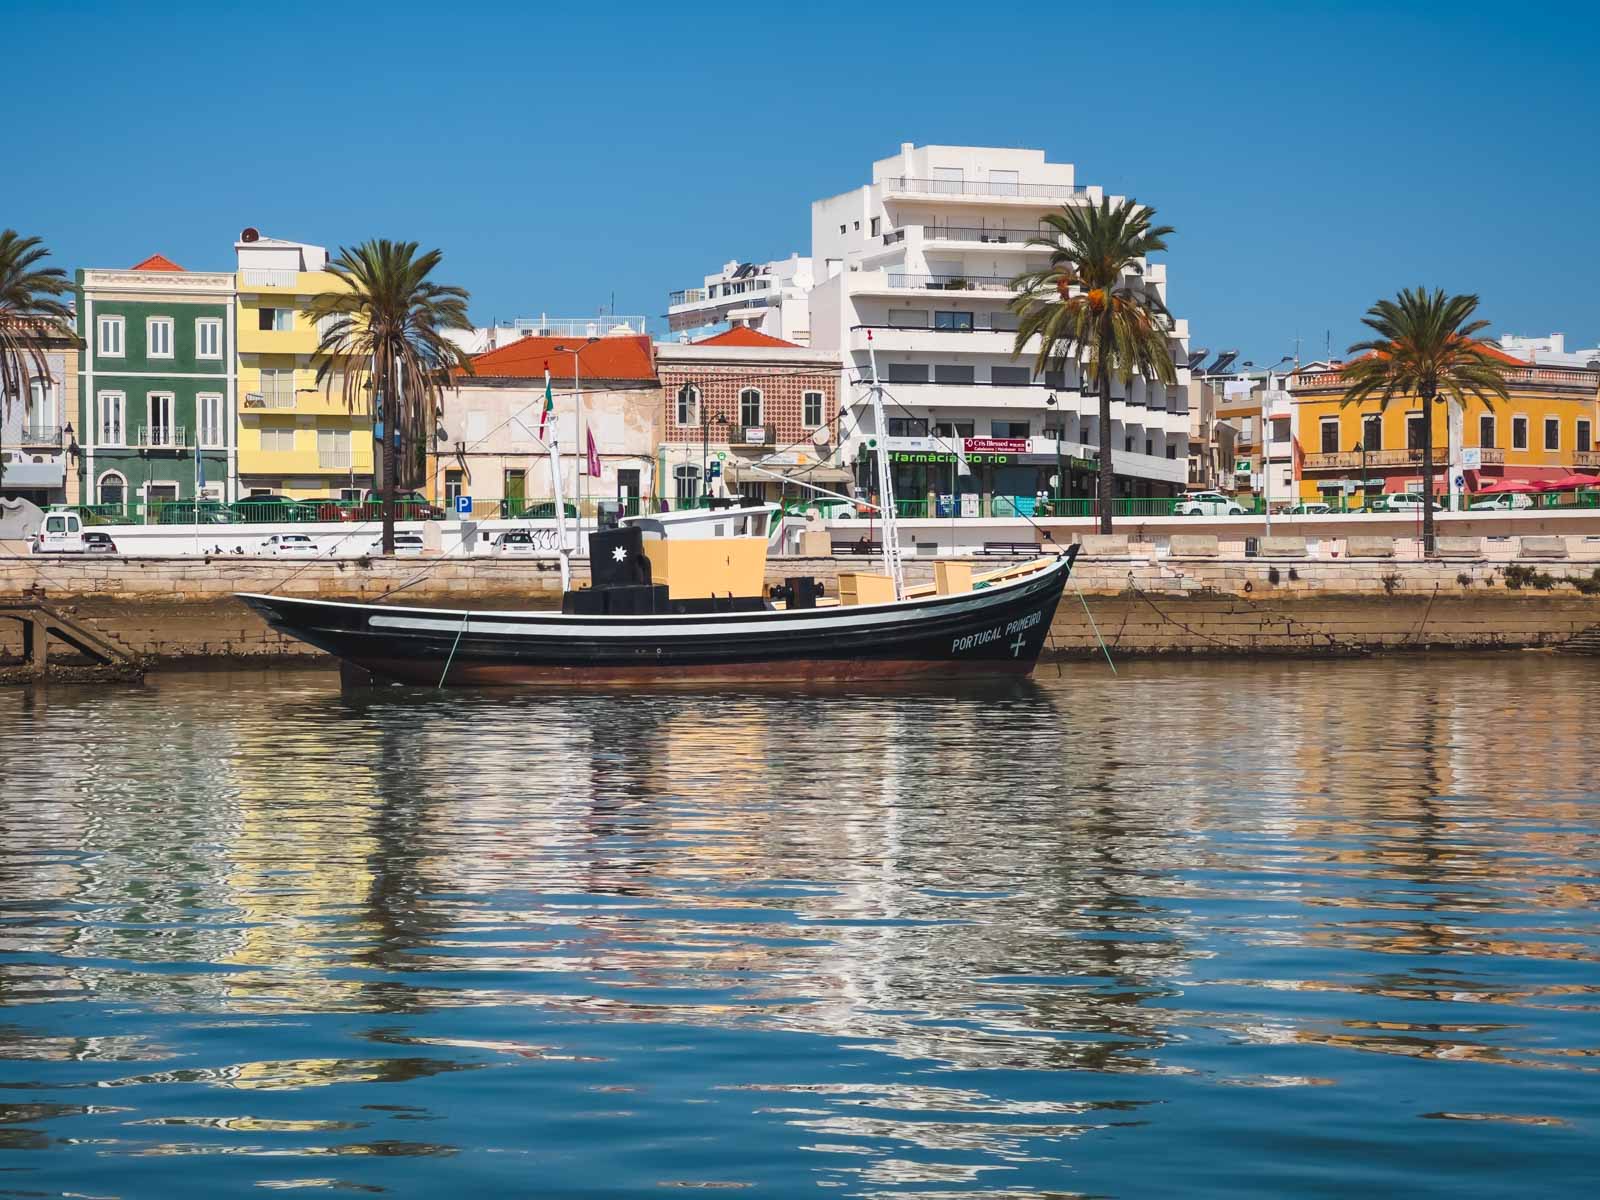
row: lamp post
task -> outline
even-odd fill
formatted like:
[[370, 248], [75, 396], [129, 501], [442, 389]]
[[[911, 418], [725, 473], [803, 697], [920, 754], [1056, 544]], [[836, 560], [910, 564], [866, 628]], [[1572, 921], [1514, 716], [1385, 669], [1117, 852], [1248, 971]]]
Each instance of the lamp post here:
[[1063, 461], [1061, 450], [1061, 435], [1063, 430], [1060, 424], [1063, 415], [1059, 411], [1059, 399], [1052, 390], [1048, 395], [1045, 402], [1048, 408], [1057, 409], [1057, 424], [1054, 439], [1056, 463], [1056, 473], [1054, 479], [1054, 500], [1052, 515], [1058, 517], [1062, 515], [1060, 505], [1064, 483]]
[[728, 418], [721, 414], [711, 415], [705, 402], [703, 393], [697, 383], [696, 394], [700, 403], [702, 431], [702, 465], [701, 482], [702, 494], [709, 504], [709, 484], [708, 471], [709, 449], [709, 428], [713, 420], [724, 426], [729, 424]]
[[1367, 445], [1363, 427], [1363, 432], [1361, 437], [1353, 451], [1359, 453], [1361, 464], [1361, 477], [1359, 482], [1363, 499], [1362, 504], [1363, 511], [1367, 506], [1366, 495], [1368, 488], [1367, 469]]
[[[1261, 410], [1263, 468], [1262, 472], [1265, 531], [1267, 536], [1271, 536], [1271, 496], [1272, 444], [1269, 400], [1273, 371], [1284, 363], [1294, 361], [1293, 357], [1285, 355], [1265, 369]], [[1245, 361], [1242, 366], [1248, 368], [1254, 368], [1253, 362]]]
[[[80, 446], [76, 439], [74, 427], [70, 421], [65, 424], [62, 432], [67, 442], [66, 451], [70, 464], [70, 468], [76, 476], [82, 451]], [[81, 481], [78, 500], [80, 504], [83, 503]], [[67, 489], [64, 482], [64, 494]]]

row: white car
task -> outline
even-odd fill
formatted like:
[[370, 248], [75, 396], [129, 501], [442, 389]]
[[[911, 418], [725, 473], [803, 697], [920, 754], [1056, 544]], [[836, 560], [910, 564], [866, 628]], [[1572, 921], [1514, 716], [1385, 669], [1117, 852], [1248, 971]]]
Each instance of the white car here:
[[[395, 557], [419, 557], [423, 554], [424, 542], [421, 534], [410, 532], [397, 532], [394, 536], [394, 549]], [[371, 544], [368, 552], [370, 556], [381, 556], [383, 552], [383, 541], [381, 536]]]
[[274, 534], [264, 540], [260, 553], [266, 556], [279, 557], [293, 556], [300, 557], [315, 556], [317, 552], [316, 545], [309, 536], [302, 534]]
[[537, 551], [532, 537], [528, 530], [507, 530], [494, 538], [492, 545], [492, 553], [497, 556], [506, 557], [536, 557]]
[[1173, 510], [1173, 515], [1188, 516], [1243, 516], [1245, 510], [1235, 501], [1219, 492], [1211, 491], [1186, 493], [1176, 501]]
[[[1420, 513], [1425, 503], [1422, 493], [1406, 493], [1390, 493], [1381, 495], [1372, 505], [1373, 511], [1386, 512], [1413, 512]], [[1440, 511], [1440, 506], [1436, 501], [1433, 506], [1435, 512]]]
[[1528, 495], [1519, 493], [1503, 493], [1472, 502], [1469, 506], [1469, 510], [1501, 510], [1505, 511], [1529, 509], [1535, 507], [1534, 503]]
[[86, 553], [88, 549], [83, 532], [82, 520], [76, 512], [52, 511], [47, 513], [40, 529], [31, 540], [30, 553]]

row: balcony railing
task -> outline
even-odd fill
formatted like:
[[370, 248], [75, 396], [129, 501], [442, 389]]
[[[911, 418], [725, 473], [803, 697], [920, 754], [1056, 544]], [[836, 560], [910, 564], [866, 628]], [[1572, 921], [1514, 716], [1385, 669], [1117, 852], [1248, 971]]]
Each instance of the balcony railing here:
[[250, 410], [290, 409], [294, 407], [295, 395], [292, 390], [277, 389], [267, 392], [249, 392], [243, 396], [243, 409]]
[[29, 424], [22, 429], [21, 438], [22, 445], [30, 447], [58, 447], [62, 444], [63, 432], [62, 427]]
[[[1423, 453], [1420, 449], [1381, 449], [1364, 452], [1352, 451], [1306, 454], [1303, 465], [1306, 470], [1360, 468], [1364, 465], [1370, 467], [1422, 465]], [[1486, 447], [1482, 452], [1484, 464], [1503, 463], [1503, 451]], [[1433, 460], [1436, 466], [1448, 466], [1449, 454], [1448, 448], [1434, 447]]]
[[1010, 292], [1015, 290], [1010, 277], [1000, 276], [978, 276], [947, 274], [911, 274], [890, 272], [888, 276], [888, 287], [940, 291], [967, 291]]
[[1592, 450], [1588, 451], [1579, 451], [1575, 453], [1574, 461], [1576, 467], [1591, 468], [1600, 467], [1600, 451]]
[[922, 226], [925, 240], [942, 241], [962, 241], [992, 244], [1026, 245], [1034, 239], [1045, 235], [1041, 229], [1002, 229], [978, 227]]
[[320, 470], [347, 470], [353, 465], [352, 458], [352, 452], [348, 449], [343, 450], [319, 451], [318, 458], [318, 465]]
[[887, 177], [880, 182], [885, 191], [938, 195], [1003, 197], [1023, 197], [1062, 200], [1085, 194], [1087, 189], [1080, 185], [1055, 185], [1020, 182], [948, 180], [907, 177]]
[[153, 449], [172, 449], [185, 448], [190, 445], [189, 432], [183, 426], [167, 425], [141, 425], [137, 430], [135, 444], [138, 448]]
[[729, 435], [729, 444], [739, 446], [775, 446], [775, 426], [767, 424], [732, 425]]

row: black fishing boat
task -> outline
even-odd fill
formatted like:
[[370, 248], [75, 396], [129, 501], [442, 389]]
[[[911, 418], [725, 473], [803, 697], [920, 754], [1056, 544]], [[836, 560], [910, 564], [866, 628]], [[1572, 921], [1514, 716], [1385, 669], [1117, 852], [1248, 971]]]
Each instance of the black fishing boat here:
[[1041, 651], [1078, 548], [974, 576], [965, 563], [939, 563], [935, 582], [907, 588], [890, 575], [842, 573], [837, 596], [828, 596], [815, 580], [795, 577], [768, 591], [763, 585], [771, 504], [631, 518], [620, 528], [588, 535], [593, 586], [565, 592], [562, 610], [459, 610], [244, 594], [239, 598], [280, 629], [384, 680], [433, 686], [677, 682], [864, 680], [919, 676], [1027, 674]]

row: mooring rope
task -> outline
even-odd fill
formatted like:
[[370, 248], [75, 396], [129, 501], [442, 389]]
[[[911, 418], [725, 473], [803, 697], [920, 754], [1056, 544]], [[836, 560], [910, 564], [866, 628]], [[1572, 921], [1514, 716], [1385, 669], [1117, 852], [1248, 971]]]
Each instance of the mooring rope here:
[[464, 611], [462, 621], [443, 670], [436, 691], [443, 688], [451, 665], [470, 616], [470, 612]]

